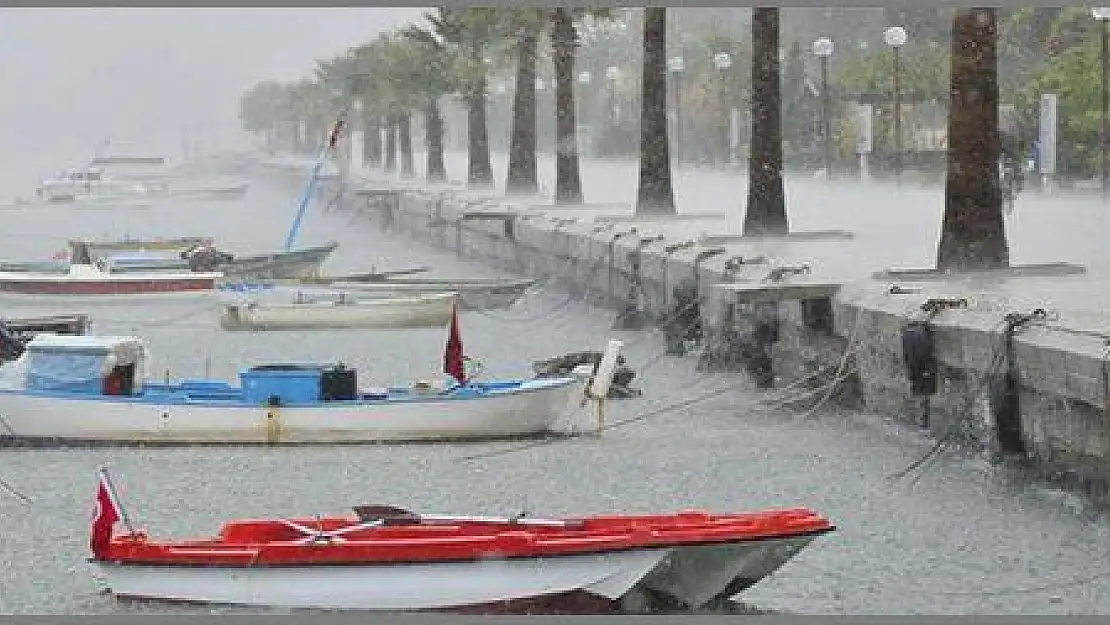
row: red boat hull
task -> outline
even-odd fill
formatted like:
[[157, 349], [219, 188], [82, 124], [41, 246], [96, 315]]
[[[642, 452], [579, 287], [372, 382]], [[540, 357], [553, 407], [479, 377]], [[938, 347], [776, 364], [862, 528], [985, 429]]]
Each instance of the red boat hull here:
[[214, 278], [176, 278], [174, 279], [104, 280], [82, 280], [78, 281], [40, 280], [0, 281], [0, 292], [22, 294], [57, 295], [131, 295], [153, 293], [167, 293], [212, 290], [217, 286]]

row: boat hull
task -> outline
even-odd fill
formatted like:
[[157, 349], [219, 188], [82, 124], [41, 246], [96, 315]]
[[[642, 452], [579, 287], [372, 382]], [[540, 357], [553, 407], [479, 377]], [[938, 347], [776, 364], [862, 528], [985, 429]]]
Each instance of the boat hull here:
[[[309, 278], [317, 274], [321, 266], [338, 246], [337, 242], [288, 252], [279, 252], [243, 256], [221, 264], [216, 267], [225, 277], [235, 279], [294, 279]], [[130, 260], [114, 264], [111, 275], [123, 275], [154, 272], [189, 272], [190, 268], [187, 260], [173, 257]], [[0, 263], [0, 272], [23, 273], [39, 273], [55, 275], [66, 275], [70, 268], [70, 262], [44, 260]]]
[[[230, 279], [295, 279], [312, 277], [319, 272], [320, 267], [337, 248], [339, 243], [333, 242], [327, 244], [288, 252], [276, 252], [241, 256], [227, 262], [218, 264], [214, 268]], [[113, 268], [115, 273], [125, 274], [133, 272], [160, 271], [189, 271], [188, 260], [174, 258], [164, 259], [136, 260]]]
[[317, 274], [321, 266], [338, 247], [338, 242], [331, 242], [323, 245], [287, 252], [279, 252], [239, 257], [217, 268], [230, 278], [265, 279], [290, 279], [311, 277]]
[[39, 279], [28, 277], [21, 279], [6, 279], [0, 276], [0, 293], [36, 295], [135, 295], [161, 293], [174, 293], [212, 290], [216, 288], [216, 279], [211, 277], [168, 278], [162, 279], [157, 277], [128, 279], [117, 278], [70, 280], [62, 276], [51, 279], [47, 277]]
[[[332, 566], [151, 566], [98, 562], [111, 593], [120, 598], [147, 599], [242, 606], [383, 611], [453, 611], [488, 613], [513, 611], [514, 604], [544, 605], [553, 611], [565, 611], [562, 601], [588, 605], [588, 609], [643, 613], [663, 607], [694, 609], [704, 607], [707, 601], [753, 585], [783, 565], [817, 536], [804, 535], [721, 544], [638, 549], [540, 558], [483, 559], [478, 561]], [[696, 563], [717, 563], [706, 571], [698, 570]]]
[[361, 329], [407, 329], [445, 327], [450, 320], [456, 297], [452, 294], [439, 294], [425, 297], [411, 297], [348, 302], [313, 302], [270, 305], [228, 306], [220, 317], [220, 326], [227, 330], [262, 330]]
[[358, 296], [370, 298], [377, 297], [420, 296], [451, 291], [457, 293], [460, 307], [467, 310], [489, 310], [508, 309], [520, 299], [535, 282], [531, 280], [524, 280], [482, 283], [469, 281], [435, 280], [420, 281], [401, 279], [389, 279], [381, 282], [338, 282], [328, 286], [320, 292], [338, 291], [349, 292]]
[[224, 444], [319, 444], [474, 440], [534, 436], [550, 432], [573, 410], [579, 409], [585, 381], [566, 379], [548, 384], [546, 380], [528, 380], [523, 390], [491, 394], [478, 398], [452, 398], [432, 394], [401, 400], [372, 400], [271, 408], [240, 403], [196, 400], [161, 403], [157, 397], [61, 396], [14, 390], [0, 390], [0, 441], [11, 443]]
[[531, 598], [577, 590], [612, 599], [619, 598], [667, 555], [666, 548], [541, 559], [523, 558], [461, 562], [350, 566], [226, 567], [178, 567], [99, 564], [113, 595], [130, 598], [161, 599], [213, 604], [386, 611], [438, 610]]

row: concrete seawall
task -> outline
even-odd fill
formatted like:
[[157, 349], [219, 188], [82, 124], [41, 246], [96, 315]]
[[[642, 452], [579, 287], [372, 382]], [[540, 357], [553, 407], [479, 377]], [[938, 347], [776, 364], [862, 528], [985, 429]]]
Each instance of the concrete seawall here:
[[[556, 207], [446, 186], [436, 189], [385, 182], [369, 183], [348, 192], [334, 210], [361, 212], [380, 227], [508, 271], [543, 278], [556, 277], [566, 288], [619, 311], [618, 322], [630, 330], [645, 322], [667, 328], [677, 354], [683, 352], [683, 339], [695, 339], [705, 369], [746, 371], [764, 386], [810, 389], [809, 398], [792, 406], [803, 411], [838, 405], [888, 416], [910, 427], [926, 427], [938, 442], [988, 454], [1011, 469], [1086, 492], [1096, 504], [1110, 505], [1110, 422], [1107, 418], [1110, 388], [1110, 320], [1095, 313], [1054, 318], [1052, 311], [1015, 309], [1007, 298], [992, 293], [993, 278], [911, 281], [863, 278], [827, 267], [804, 246], [698, 235], [690, 224], [697, 220], [631, 220], [631, 206]], [[831, 244], [850, 256], [850, 236]], [[1041, 278], [1025, 277], [1034, 290]]]

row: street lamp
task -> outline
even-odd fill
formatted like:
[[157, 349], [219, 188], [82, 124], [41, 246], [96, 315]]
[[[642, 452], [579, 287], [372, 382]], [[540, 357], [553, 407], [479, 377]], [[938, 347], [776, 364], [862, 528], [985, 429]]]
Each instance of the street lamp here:
[[608, 66], [605, 71], [605, 77], [607, 85], [607, 108], [607, 123], [604, 135], [604, 156], [612, 156], [615, 151], [615, 126], [617, 121], [616, 116], [616, 83], [620, 76], [620, 69], [616, 66]]
[[834, 50], [834, 44], [832, 40], [826, 37], [822, 37], [815, 40], [812, 45], [812, 51], [820, 60], [821, 87], [822, 101], [822, 131], [823, 163], [826, 179], [830, 178], [832, 174], [831, 135], [831, 99], [829, 91], [829, 79], [828, 66], [829, 60]]
[[1110, 191], [1110, 147], [1108, 140], [1107, 120], [1110, 107], [1110, 89], [1108, 89], [1108, 76], [1110, 76], [1110, 7], [1097, 7], [1092, 9], [1092, 16], [1100, 22], [1101, 30], [1100, 76], [1101, 92], [1100, 129], [1099, 133], [1100, 153], [1101, 188], [1104, 201]]
[[676, 163], [681, 164], [683, 159], [683, 151], [682, 82], [682, 76], [684, 69], [684, 58], [679, 56], [668, 58], [667, 65], [669, 72], [672, 77], [672, 84], [674, 88], [674, 94], [673, 99], [674, 105], [675, 149], [675, 157]]
[[712, 60], [720, 78], [719, 95], [719, 107], [721, 111], [721, 143], [722, 149], [721, 154], [725, 163], [730, 162], [732, 149], [730, 137], [730, 109], [727, 94], [728, 83], [727, 78], [727, 73], [732, 64], [732, 56], [726, 52], [721, 52], [713, 55]]
[[896, 180], [900, 181], [902, 170], [902, 156], [901, 107], [900, 64], [900, 48], [906, 44], [908, 38], [906, 30], [899, 26], [893, 26], [886, 29], [883, 36], [885, 44], [892, 48], [893, 56], [893, 101], [894, 109], [893, 113], [894, 129], [894, 167]]
[[[577, 78], [577, 82], [583, 88], [576, 90], [576, 102], [577, 118], [580, 123], [588, 123], [591, 136], [593, 133], [593, 112], [596, 106], [590, 106], [596, 100], [587, 89], [592, 80], [592, 74], [588, 71], [583, 71], [578, 73]], [[589, 113], [583, 116], [583, 112]]]

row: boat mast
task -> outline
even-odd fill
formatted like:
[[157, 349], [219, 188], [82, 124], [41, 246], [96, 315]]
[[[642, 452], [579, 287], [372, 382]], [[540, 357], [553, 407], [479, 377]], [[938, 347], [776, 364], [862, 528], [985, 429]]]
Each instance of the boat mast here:
[[284, 245], [285, 251], [291, 251], [299, 231], [321, 169], [326, 160], [330, 150], [336, 147], [339, 135], [345, 123], [348, 108], [341, 112], [336, 121], [332, 131], [324, 145], [321, 149], [309, 179], [303, 191], [298, 210], [296, 214]]

